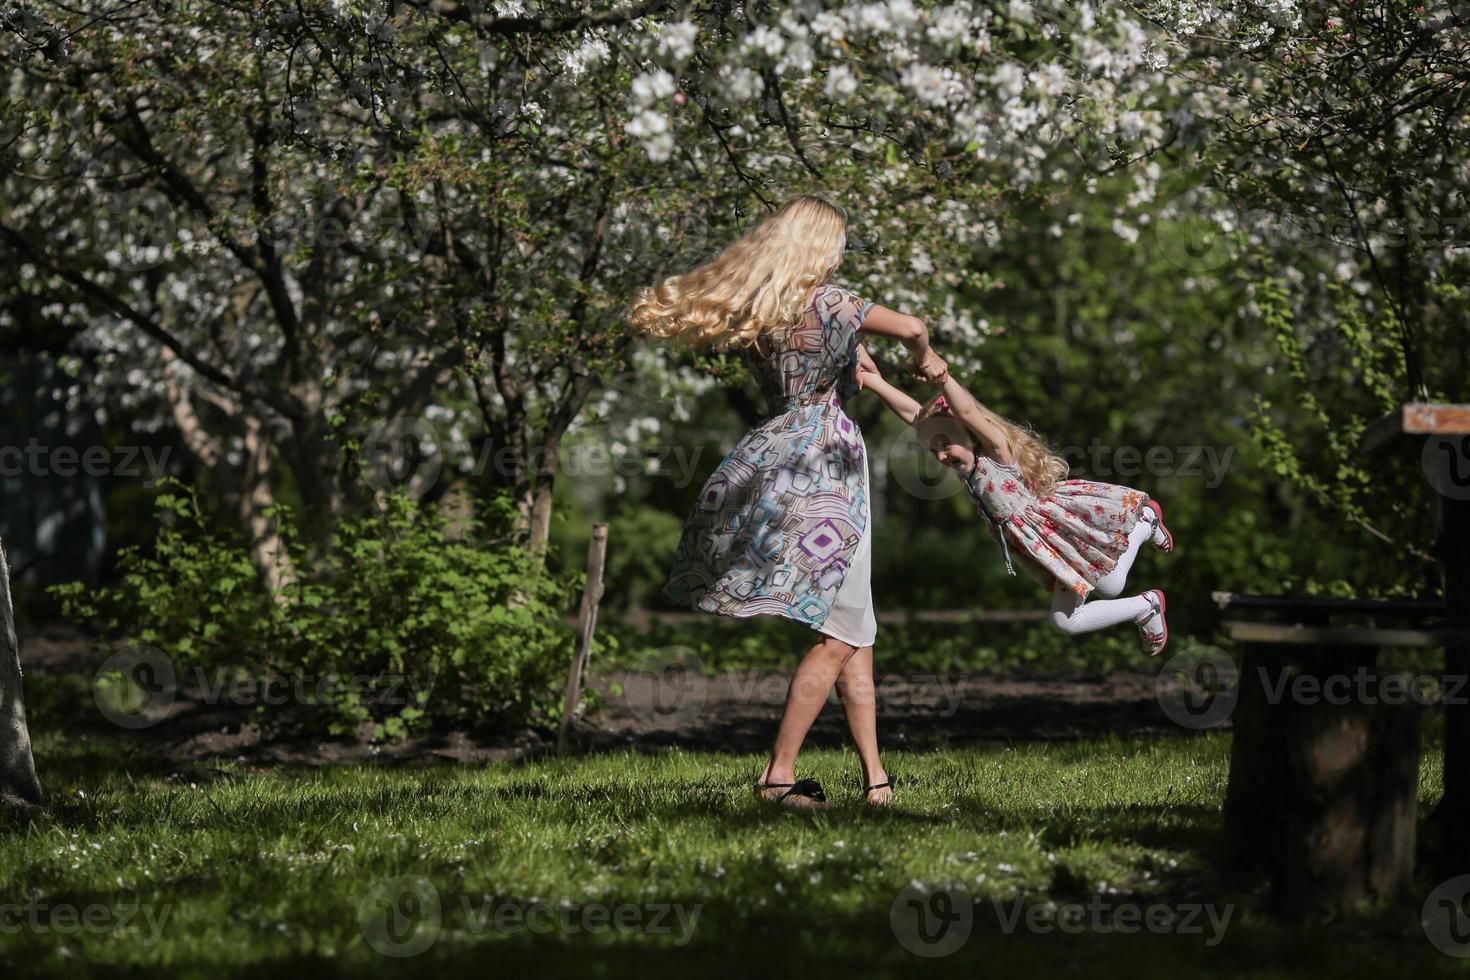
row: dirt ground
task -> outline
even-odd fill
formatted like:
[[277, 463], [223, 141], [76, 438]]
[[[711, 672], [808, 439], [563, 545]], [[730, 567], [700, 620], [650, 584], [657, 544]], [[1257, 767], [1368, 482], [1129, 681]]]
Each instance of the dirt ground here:
[[[876, 679], [880, 738], [894, 748], [933, 748], [985, 740], [1069, 739], [1110, 733], [1179, 732], [1161, 708], [1155, 694], [1157, 669], [1066, 676], [889, 674]], [[119, 732], [142, 741], [163, 767], [198, 767], [223, 758], [261, 765], [323, 765], [374, 762], [413, 764], [501, 760], [531, 757], [552, 751], [555, 733], [531, 730], [508, 732], [447, 731], [382, 743], [366, 736], [325, 738], [309, 724], [307, 711], [290, 704], [261, 712], [249, 698], [220, 697], [186, 676], [176, 678], [161, 709], [149, 715], [150, 723], [130, 730], [114, 729], [89, 697], [77, 707], [96, 717], [66, 718], [66, 730]], [[589, 702], [574, 728], [579, 749], [595, 751], [627, 747], [654, 752], [672, 746], [754, 752], [770, 747], [790, 683], [787, 674], [759, 670], [731, 671], [710, 677], [674, 666], [660, 671], [613, 671], [588, 678]], [[21, 635], [21, 659], [30, 684], [40, 686], [61, 675], [79, 675], [88, 687], [104, 656], [90, 649], [86, 637], [65, 626], [46, 626]], [[834, 694], [812, 730], [811, 745], [838, 745], [846, 738], [842, 705]], [[34, 699], [30, 720], [33, 735], [43, 735], [48, 725], [45, 699]]]

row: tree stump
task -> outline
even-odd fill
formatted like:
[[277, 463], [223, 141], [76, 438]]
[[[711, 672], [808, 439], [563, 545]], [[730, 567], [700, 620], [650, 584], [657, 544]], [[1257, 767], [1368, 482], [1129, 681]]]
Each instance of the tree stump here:
[[[1445, 646], [1446, 675], [1451, 685], [1470, 674], [1470, 643], [1465, 643], [1463, 631], [1470, 627], [1470, 405], [1410, 403], [1398, 407], [1369, 426], [1361, 438], [1364, 453], [1397, 453], [1402, 463], [1419, 468], [1434, 491], [1430, 497], [1437, 532], [1433, 550], [1443, 569], [1446, 626], [1460, 635]], [[1470, 705], [1445, 703], [1444, 795], [1434, 814], [1441, 846], [1439, 873], [1448, 878], [1470, 873], [1470, 837], [1465, 831], [1470, 825]]]
[[[1303, 918], [1325, 911], [1344, 911], [1366, 900], [1394, 901], [1411, 891], [1414, 866], [1417, 798], [1419, 706], [1410, 697], [1402, 704], [1384, 704], [1380, 698], [1361, 699], [1352, 688], [1344, 704], [1322, 696], [1322, 683], [1337, 674], [1352, 678], [1360, 668], [1372, 672], [1378, 655], [1373, 649], [1265, 646], [1247, 648], [1236, 710], [1229, 785], [1224, 810], [1226, 838], [1232, 857], [1248, 867], [1271, 869], [1273, 908], [1286, 918]], [[1314, 690], [1317, 695], [1298, 698], [1293, 690]]]
[[[1463, 704], [1446, 704], [1445, 709], [1444, 794], [1436, 815], [1440, 832], [1440, 872], [1448, 877], [1470, 873], [1470, 773], [1470, 706]], [[1442, 497], [1439, 510], [1440, 532], [1436, 548], [1445, 573], [1446, 625], [1452, 628], [1470, 629], [1470, 500]], [[1446, 678], [1470, 677], [1470, 645], [1454, 644], [1446, 649]]]

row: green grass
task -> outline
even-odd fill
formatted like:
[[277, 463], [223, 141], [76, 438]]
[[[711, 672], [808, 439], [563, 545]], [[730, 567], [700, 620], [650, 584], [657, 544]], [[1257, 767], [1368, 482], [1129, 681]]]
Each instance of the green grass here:
[[[749, 787], [760, 760], [731, 754], [617, 754], [477, 767], [280, 769], [260, 771], [229, 763], [171, 779], [123, 739], [73, 736], [42, 741], [39, 761], [55, 806], [29, 824], [0, 827], [0, 904], [23, 905], [21, 928], [0, 918], [0, 975], [373, 976], [395, 974], [669, 976], [795, 973], [850, 976], [903, 975], [929, 970], [967, 976], [1046, 975], [1075, 970], [1135, 976], [1380, 976], [1392, 971], [1449, 972], [1461, 964], [1435, 951], [1412, 923], [1323, 925], [1306, 931], [1274, 925], [1257, 911], [1260, 895], [1228, 882], [1228, 857], [1213, 852], [1228, 760], [1229, 736], [1099, 740], [892, 754], [889, 766], [908, 780], [891, 812], [866, 809], [855, 787], [857, 766], [849, 752], [812, 752], [802, 772], [821, 778], [837, 807], [819, 815], [787, 813], [756, 802]], [[1205, 919], [1201, 934], [1032, 931], [1003, 932], [995, 909], [1089, 900], [1093, 895], [1115, 908], [1208, 903], [1232, 915], [1218, 943]], [[956, 953], [922, 960], [897, 939], [889, 913], [899, 892], [913, 883], [977, 898], [973, 930]], [[426, 878], [440, 901], [440, 917], [410, 916], [401, 937], [435, 939], [414, 959], [387, 957], [370, 946], [359, 914], [378, 883], [399, 876]], [[62, 935], [43, 925], [62, 907], [105, 909], [114, 924], [134, 905], [144, 909], [126, 928], [107, 924]], [[627, 906], [625, 928], [587, 932], [579, 926], [590, 908]], [[554, 910], [549, 932], [518, 927], [513, 916], [542, 903]], [[659, 917], [667, 935], [636, 928]], [[685, 926], [659, 907], [681, 907]]]

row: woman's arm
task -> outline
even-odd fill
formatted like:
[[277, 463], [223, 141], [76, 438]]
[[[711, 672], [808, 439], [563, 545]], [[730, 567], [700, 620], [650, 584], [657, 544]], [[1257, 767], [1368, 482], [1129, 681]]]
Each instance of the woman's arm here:
[[938, 383], [947, 373], [947, 364], [933, 351], [927, 326], [920, 318], [906, 314], [875, 304], [867, 313], [860, 331], [899, 340], [909, 351], [915, 376], [922, 380]]
[[966, 388], [950, 376], [943, 381], [942, 389], [953, 413], [985, 446], [990, 456], [1002, 464], [1013, 463], [1012, 448], [1005, 430], [999, 425], [995, 414], [984, 408]]

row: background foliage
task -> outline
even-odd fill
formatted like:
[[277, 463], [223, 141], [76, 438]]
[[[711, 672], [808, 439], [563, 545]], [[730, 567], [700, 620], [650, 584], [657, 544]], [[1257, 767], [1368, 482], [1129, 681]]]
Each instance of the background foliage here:
[[[1137, 581], [1169, 587], [1176, 632], [1211, 640], [1210, 590], [1436, 595], [1431, 489], [1417, 460], [1361, 455], [1365, 424], [1406, 400], [1466, 401], [1467, 23], [1453, 3], [1125, 2], [638, 3], [208, 2], [70, 4], [23, 0], [2, 12], [0, 138], [0, 392], [21, 428], [5, 427], [4, 493], [33, 503], [0, 513], [0, 534], [16, 544], [19, 589], [70, 577], [122, 585], [105, 595], [121, 632], [169, 644], [184, 659], [239, 669], [442, 670], [489, 716], [548, 718], [545, 685], [569, 652], [562, 627], [592, 521], [612, 521], [607, 603], [634, 649], [699, 483], [763, 409], [730, 359], [649, 348], [627, 334], [623, 317], [634, 289], [703, 260], [790, 193], [821, 192], [849, 210], [852, 251], [838, 278], [867, 298], [923, 317], [952, 365], [999, 411], [1034, 424], [1090, 477], [1136, 485], [1165, 501], [1182, 545], [1167, 565], [1145, 557]], [[935, 471], [874, 402], [853, 404], [874, 460], [877, 594], [883, 608], [1013, 608], [1040, 602], [1029, 581], [1007, 578], [953, 478]], [[989, 665], [997, 648], [1025, 663], [1054, 642], [1029, 636], [999, 645], [981, 629], [934, 638], [893, 634], [887, 662]], [[153, 522], [153, 487], [118, 468], [68, 480], [59, 450], [170, 449], [161, 471], [190, 489], [164, 498], [169, 523]], [[1111, 639], [1090, 638], [1077, 656], [1095, 664], [1116, 656]], [[772, 644], [760, 627], [732, 642], [758, 660]], [[727, 624], [706, 624], [684, 639], [709, 651]], [[46, 466], [10, 463], [33, 436]], [[895, 349], [876, 347], [893, 375]]]

